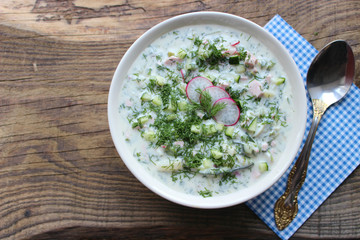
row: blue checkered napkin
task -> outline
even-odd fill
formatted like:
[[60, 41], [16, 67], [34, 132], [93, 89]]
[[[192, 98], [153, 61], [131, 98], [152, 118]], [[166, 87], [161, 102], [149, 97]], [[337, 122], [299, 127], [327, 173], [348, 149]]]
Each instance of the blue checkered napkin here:
[[[324, 115], [319, 125], [312, 148], [306, 180], [300, 191], [298, 198], [299, 208], [298, 214], [291, 224], [284, 231], [279, 231], [276, 227], [274, 217], [274, 205], [277, 199], [282, 195], [285, 190], [287, 178], [290, 171], [290, 168], [279, 181], [267, 191], [256, 198], [249, 201], [245, 204], [251, 209], [282, 239], [289, 239], [297, 230], [326, 199], [350, 174], [360, 163], [360, 126], [359, 122], [360, 118], [360, 89], [353, 85], [348, 94], [343, 100], [338, 103], [331, 106]], [[300, 35], [287, 23], [277, 14], [272, 20], [266, 24], [265, 29], [271, 33], [287, 48], [297, 65], [305, 82], [308, 68], [312, 60], [317, 53], [316, 49]], [[305, 136], [307, 136], [310, 127], [312, 116], [312, 105], [308, 97], [308, 115]]]

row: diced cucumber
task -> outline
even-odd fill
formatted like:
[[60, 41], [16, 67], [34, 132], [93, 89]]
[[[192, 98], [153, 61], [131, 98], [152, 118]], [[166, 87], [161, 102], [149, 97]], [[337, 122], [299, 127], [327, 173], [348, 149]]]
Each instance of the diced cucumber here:
[[212, 75], [206, 75], [205, 77], [208, 79], [212, 82], [214, 82], [216, 79], [216, 77]]
[[275, 61], [274, 63], [271, 59], [267, 64], [267, 70], [271, 70], [275, 65]]
[[138, 121], [140, 124], [141, 125], [147, 122], [148, 120], [149, 122], [149, 117], [147, 116], [142, 116], [144, 117], [140, 117], [138, 120]]
[[231, 137], [233, 137], [235, 129], [234, 127], [230, 126], [231, 127], [227, 127], [225, 131], [225, 135]]
[[254, 118], [250, 124], [248, 128], [248, 131], [253, 132], [255, 132], [257, 127], [257, 118]]
[[185, 67], [186, 70], [192, 70], [196, 69], [197, 66], [194, 64], [193, 64], [191, 59], [189, 57], [188, 59], [184, 67]]
[[186, 101], [182, 101], [178, 103], [178, 107], [180, 111], [186, 111], [188, 106], [187, 102]]
[[151, 142], [155, 141], [156, 137], [156, 135], [154, 131], [150, 130], [145, 132], [142, 134], [142, 136], [143, 138], [148, 141], [152, 141]]
[[267, 151], [266, 154], [267, 158], [270, 159], [270, 162], [274, 162], [274, 160], [273, 156], [270, 151]]
[[280, 85], [284, 83], [285, 82], [285, 78], [283, 77], [280, 77], [273, 79], [273, 83], [277, 84], [275, 85]]
[[265, 89], [263, 92], [263, 96], [267, 98], [274, 97], [275, 96], [275, 92], [274, 92], [270, 90]]
[[144, 102], [151, 101], [152, 100], [152, 96], [148, 93], [146, 92], [141, 96], [141, 100]]
[[167, 120], [171, 121], [176, 119], [177, 117], [177, 115], [175, 114], [171, 114], [167, 116]]
[[172, 52], [168, 52], [167, 54], [169, 58], [170, 57], [176, 55]]
[[211, 135], [217, 132], [217, 130], [214, 124], [209, 124], [211, 125], [205, 125], [204, 128], [205, 132], [207, 135]]
[[263, 69], [265, 68], [266, 70], [270, 70], [275, 66], [275, 62], [271, 61], [273, 60], [267, 61], [263, 59], [259, 59], [261, 60], [258, 60], [258, 62], [261, 68]]
[[175, 105], [173, 105], [172, 101], [170, 101], [167, 108], [164, 110], [170, 112], [175, 112], [177, 110], [177, 106]]
[[207, 51], [203, 48], [199, 48], [198, 53], [197, 51], [198, 56], [202, 57], [203, 59], [207, 59], [209, 56], [209, 52]]
[[211, 153], [212, 157], [215, 159], [220, 159], [223, 155], [219, 150], [213, 149], [212, 148]]
[[268, 171], [268, 166], [267, 162], [260, 162], [258, 167], [259, 167], [260, 172], [263, 172], [261, 173]]
[[240, 81], [241, 76], [239, 75], [237, 75], [234, 80], [235, 80], [236, 83], [239, 83]]
[[181, 82], [178, 86], [179, 90], [180, 88], [181, 94], [182, 92], [185, 96], [186, 94], [186, 84], [182, 83]]
[[256, 130], [253, 136], [256, 137], [261, 134], [264, 129], [265, 129], [265, 125], [263, 124], [257, 124], [258, 126], [256, 129]]
[[229, 59], [229, 64], [231, 64], [235, 65], [239, 64], [240, 61], [239, 56], [230, 56]]
[[241, 64], [237, 66], [235, 70], [236, 73], [240, 74], [245, 72], [246, 70], [245, 65]]
[[252, 154], [253, 149], [252, 148], [249, 144], [244, 144], [243, 148], [244, 146], [244, 152], [247, 154]]
[[152, 103], [157, 106], [161, 106], [162, 105], [162, 101], [161, 97], [157, 96], [156, 96], [152, 99]]
[[224, 129], [224, 125], [219, 123], [216, 123], [215, 127], [217, 131], [223, 131]]
[[200, 132], [201, 134], [201, 126], [199, 125], [192, 125], [191, 128], [191, 132], [199, 134]]
[[233, 146], [231, 146], [229, 145], [226, 150], [226, 151], [230, 156], [234, 156], [236, 152], [236, 148]]
[[209, 159], [205, 158], [202, 163], [204, 169], [211, 168], [213, 167], [213, 162]]
[[178, 57], [182, 59], [184, 59], [185, 58], [187, 54], [185, 50], [181, 49], [177, 52], [177, 57]]
[[166, 84], [166, 79], [164, 77], [160, 76], [156, 76], [156, 84], [160, 86], [162, 86]]
[[256, 144], [252, 142], [248, 142], [247, 144], [244, 144], [244, 149], [245, 153], [249, 154], [253, 154], [253, 152], [257, 152], [258, 148]]

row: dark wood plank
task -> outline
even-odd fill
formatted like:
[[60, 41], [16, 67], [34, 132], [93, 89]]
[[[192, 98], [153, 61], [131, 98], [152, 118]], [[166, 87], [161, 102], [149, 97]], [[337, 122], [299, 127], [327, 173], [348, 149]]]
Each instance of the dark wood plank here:
[[[0, 2], [0, 218], [0, 239], [222, 239], [271, 239], [277, 236], [244, 205], [215, 210], [203, 210], [186, 208], [169, 202], [152, 193], [136, 180], [121, 161], [112, 143], [107, 122], [107, 95], [113, 73], [122, 56], [135, 39], [155, 24], [178, 14], [205, 10], [226, 12], [247, 18], [262, 26], [278, 13], [318, 49], [330, 41], [340, 38], [347, 40], [353, 48], [356, 58], [356, 83], [360, 87], [360, 20], [360, 2], [356, 0], [334, 1], [190, 1], [133, 1], [18, 0]], [[330, 197], [296, 233], [294, 239], [360, 238], [360, 191], [360, 171], [358, 168]]]

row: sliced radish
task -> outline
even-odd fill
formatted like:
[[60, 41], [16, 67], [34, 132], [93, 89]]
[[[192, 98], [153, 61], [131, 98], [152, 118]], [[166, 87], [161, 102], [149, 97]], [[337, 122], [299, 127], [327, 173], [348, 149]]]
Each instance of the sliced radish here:
[[233, 99], [229, 98], [221, 98], [216, 101], [213, 106], [220, 104], [225, 103], [225, 108], [224, 108], [217, 112], [214, 118], [216, 122], [223, 124], [226, 126], [232, 126], [236, 124], [239, 120], [240, 116], [240, 110], [236, 103]]
[[201, 91], [207, 87], [212, 86], [213, 86], [212, 82], [208, 79], [204, 77], [198, 76], [189, 81], [189, 82], [186, 87], [186, 94], [189, 100], [194, 103], [197, 103], [201, 102], [199, 101], [200, 93], [196, 90], [199, 89]]
[[180, 70], [180, 71], [183, 81], [184, 83], [185, 81], [185, 74], [183, 69]]
[[231, 44], [231, 46], [235, 46], [239, 44], [241, 42], [239, 41], [235, 42], [237, 43]]
[[[218, 86], [208, 86], [210, 87], [206, 87], [203, 91], [204, 93], [204, 91], [208, 92], [211, 97], [212, 103], [211, 101], [211, 106], [218, 100], [222, 98], [230, 98], [230, 96], [226, 91], [226, 90]], [[200, 97], [200, 101], [201, 103], [202, 94]]]

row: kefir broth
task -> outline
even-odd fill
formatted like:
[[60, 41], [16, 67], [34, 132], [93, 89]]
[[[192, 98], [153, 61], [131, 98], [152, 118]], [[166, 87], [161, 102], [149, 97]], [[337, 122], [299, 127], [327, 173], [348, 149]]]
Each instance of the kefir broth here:
[[[269, 172], [285, 147], [293, 113], [291, 89], [288, 79], [277, 59], [267, 48], [251, 35], [224, 26], [212, 25], [196, 25], [180, 28], [165, 34], [155, 41], [140, 54], [130, 69], [123, 84], [119, 113], [121, 117], [122, 134], [127, 143], [127, 147], [141, 164], [155, 178], [172, 188], [185, 193], [209, 197], [227, 194], [249, 186]], [[186, 86], [194, 78], [199, 76], [209, 79], [212, 85], [223, 88], [237, 104], [240, 111], [240, 119], [236, 121], [236, 116], [226, 116], [220, 111], [221, 117], [235, 118], [234, 126], [226, 126], [216, 121], [209, 111], [198, 103], [191, 102], [186, 95]], [[243, 166], [243, 168], [233, 172], [234, 166]]]

